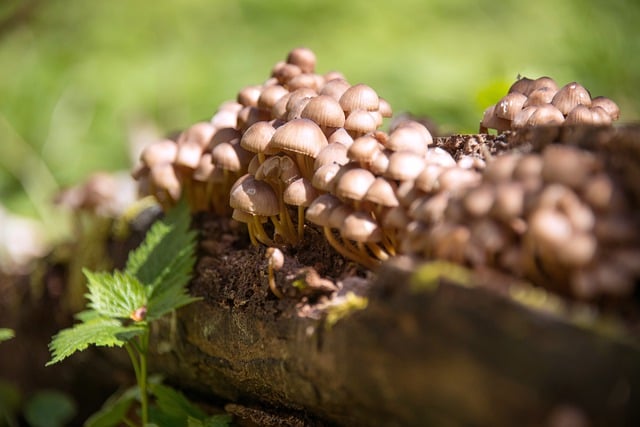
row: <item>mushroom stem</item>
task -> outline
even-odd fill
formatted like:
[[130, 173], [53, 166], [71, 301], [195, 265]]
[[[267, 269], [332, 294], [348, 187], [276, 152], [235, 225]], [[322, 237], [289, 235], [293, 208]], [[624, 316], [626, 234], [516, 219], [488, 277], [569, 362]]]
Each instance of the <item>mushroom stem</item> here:
[[303, 241], [304, 229], [305, 213], [305, 209], [302, 205], [297, 207], [298, 213], [298, 222], [297, 226], [298, 236], [298, 241]]
[[389, 258], [389, 254], [382, 249], [379, 245], [374, 242], [368, 242], [367, 241], [366, 246], [379, 260], [383, 261], [388, 259]]
[[375, 260], [368, 256], [363, 258], [362, 254], [357, 251], [350, 250], [338, 241], [335, 237], [331, 231], [330, 227], [323, 227], [325, 237], [332, 247], [342, 255], [347, 258], [351, 260], [361, 264], [367, 268], [373, 270], [377, 268], [379, 263]]
[[256, 235], [255, 236], [257, 240], [266, 245], [273, 245], [273, 241], [268, 236], [262, 224], [258, 215], [253, 215], [253, 218], [252, 218], [254, 230]]
[[277, 288], [276, 284], [274, 271], [281, 269], [284, 264], [284, 256], [282, 252], [277, 248], [273, 247], [268, 247], [264, 255], [268, 258], [268, 281], [269, 287], [273, 294], [280, 299], [284, 299], [284, 294]]
[[248, 224], [247, 222], [247, 227], [250, 239], [253, 246], [259, 246], [259, 244], [255, 237], [256, 233], [255, 228], [253, 224], [253, 222], [249, 222]]

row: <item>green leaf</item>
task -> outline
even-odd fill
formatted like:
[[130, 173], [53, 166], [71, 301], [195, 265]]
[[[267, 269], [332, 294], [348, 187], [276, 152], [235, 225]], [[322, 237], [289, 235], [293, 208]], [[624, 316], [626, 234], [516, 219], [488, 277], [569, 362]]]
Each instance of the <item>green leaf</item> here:
[[8, 340], [14, 337], [15, 335], [13, 330], [6, 328], [0, 328], [0, 342]]
[[77, 324], [70, 328], [64, 329], [54, 336], [49, 346], [53, 358], [45, 365], [48, 366], [54, 364], [68, 357], [74, 353], [86, 349], [89, 345], [104, 346], [123, 346], [128, 340], [144, 332], [144, 327], [135, 325], [127, 326], [123, 326], [119, 320], [106, 318], [95, 318], [86, 322]]
[[130, 253], [125, 271], [138, 278], [141, 282], [150, 287], [149, 295], [158, 292], [162, 293], [166, 287], [186, 285], [190, 277], [195, 261], [195, 232], [189, 230], [191, 218], [186, 202], [181, 202], [162, 219], [155, 222], [147, 234], [143, 243], [135, 250]]
[[186, 421], [187, 417], [191, 417], [199, 419], [205, 418], [206, 414], [199, 408], [191, 403], [184, 395], [184, 394], [168, 386], [160, 384], [151, 385], [151, 393], [155, 396], [157, 405], [160, 410], [167, 415], [181, 418]]
[[88, 282], [88, 291], [89, 307], [96, 311], [102, 316], [114, 318], [128, 318], [136, 309], [147, 306], [148, 302], [146, 290], [144, 286], [136, 277], [125, 272], [121, 272], [117, 271], [112, 274], [108, 273], [94, 273], [87, 270], [83, 270]]
[[25, 418], [31, 427], [61, 427], [67, 425], [70, 420], [75, 416], [77, 410], [75, 402], [67, 395], [58, 391], [51, 390], [49, 391], [45, 390], [37, 393], [27, 402], [24, 411]]
[[187, 427], [227, 427], [231, 425], [232, 419], [232, 415], [228, 414], [219, 414], [208, 417], [202, 420], [190, 417], [188, 418]]
[[110, 397], [103, 405], [100, 410], [89, 417], [85, 422], [84, 427], [112, 427], [120, 425], [122, 421], [135, 401], [140, 399], [140, 391], [138, 387], [134, 386], [122, 392], [118, 392]]

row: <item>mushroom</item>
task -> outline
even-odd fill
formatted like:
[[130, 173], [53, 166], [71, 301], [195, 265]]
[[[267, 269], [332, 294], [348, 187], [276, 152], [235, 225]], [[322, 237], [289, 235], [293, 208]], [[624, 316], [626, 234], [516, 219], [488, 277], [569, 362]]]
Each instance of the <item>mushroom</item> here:
[[275, 280], [275, 276], [274, 271], [280, 270], [284, 264], [284, 256], [281, 250], [277, 248], [273, 247], [269, 247], [265, 252], [265, 256], [268, 260], [268, 279], [269, 287], [273, 294], [280, 299], [284, 298], [283, 294], [277, 287]]
[[297, 231], [298, 241], [302, 240], [304, 232], [304, 228], [305, 208], [308, 207], [313, 200], [318, 197], [319, 193], [306, 178], [300, 177], [289, 184], [284, 191], [283, 196], [284, 203], [298, 207], [297, 208], [298, 213], [297, 224]]
[[302, 176], [310, 180], [313, 175], [313, 163], [316, 156], [328, 143], [326, 138], [317, 124], [308, 119], [301, 118], [292, 120], [277, 129], [268, 145], [268, 149], [273, 150], [278, 150], [294, 155]]
[[345, 125], [345, 115], [341, 108], [339, 103], [329, 96], [324, 95], [320, 95], [310, 99], [302, 111], [301, 117], [309, 119], [318, 124], [323, 132], [327, 137], [337, 129]]
[[252, 242], [256, 240], [266, 245], [272, 245], [273, 241], [268, 236], [261, 222], [261, 217], [270, 218], [275, 227], [277, 232], [283, 233], [281, 224], [277, 220], [277, 216], [279, 212], [278, 198], [272, 188], [265, 182], [257, 180], [249, 175], [245, 175], [239, 179], [240, 183], [232, 188], [230, 195], [229, 204], [231, 208], [240, 210], [252, 215], [252, 227], [249, 227], [249, 234], [255, 233], [252, 238]]

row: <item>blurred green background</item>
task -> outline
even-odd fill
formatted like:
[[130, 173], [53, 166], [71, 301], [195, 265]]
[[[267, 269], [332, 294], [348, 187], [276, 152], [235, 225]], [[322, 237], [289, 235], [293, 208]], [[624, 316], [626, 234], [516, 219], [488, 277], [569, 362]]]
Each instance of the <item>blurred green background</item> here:
[[129, 140], [152, 124], [162, 133], [181, 129], [196, 121], [209, 118], [223, 100], [232, 99], [242, 86], [264, 82], [275, 62], [283, 60], [290, 49], [302, 45], [312, 48], [318, 56], [318, 71], [341, 70], [351, 83], [366, 82], [392, 103], [394, 110], [429, 116], [446, 132], [475, 132], [484, 108], [498, 100], [519, 74], [534, 77], [550, 75], [561, 85], [574, 80], [586, 86], [593, 95], [606, 95], [617, 101], [622, 108], [621, 122], [637, 121], [640, 113], [640, 3], [635, 0], [505, 1], [418, 0], [379, 2], [368, 0], [253, 0], [231, 1], [202, 0], [122, 1], [48, 0], [0, 0], [0, 202], [14, 212], [48, 220], [50, 195], [58, 188], [78, 182], [92, 171], [126, 169], [130, 167]]

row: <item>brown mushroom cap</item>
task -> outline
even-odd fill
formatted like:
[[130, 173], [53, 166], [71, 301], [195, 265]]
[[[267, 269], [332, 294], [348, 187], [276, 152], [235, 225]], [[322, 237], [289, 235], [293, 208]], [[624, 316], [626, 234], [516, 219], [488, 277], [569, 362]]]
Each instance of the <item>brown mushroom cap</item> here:
[[349, 148], [354, 141], [354, 140], [348, 133], [344, 128], [338, 128], [328, 136], [328, 143], [333, 143], [338, 142], [344, 145]]
[[364, 197], [364, 200], [368, 201], [380, 206], [389, 207], [399, 206], [399, 202], [394, 190], [398, 187], [395, 183], [392, 183], [382, 177], [377, 177], [373, 183], [369, 187]]
[[273, 189], [266, 182], [257, 180], [250, 175], [245, 175], [243, 179], [237, 181], [232, 188], [230, 195], [230, 207], [244, 211], [253, 215], [263, 216], [267, 217], [279, 214], [279, 206], [278, 199]]
[[504, 96], [496, 105], [494, 109], [494, 114], [499, 118], [509, 120], [513, 120], [517, 113], [522, 110], [524, 104], [527, 100], [527, 96], [521, 93], [517, 92], [511, 92]]
[[546, 104], [550, 103], [558, 90], [553, 88], [544, 86], [533, 90], [527, 98], [522, 107], [524, 108], [529, 106], [533, 106]]
[[511, 123], [509, 120], [497, 117], [495, 113], [495, 104], [486, 108], [483, 113], [483, 117], [480, 123], [480, 132], [486, 132], [487, 129], [495, 129], [500, 132], [502, 132], [511, 129]]
[[267, 152], [268, 145], [272, 137], [276, 130], [270, 122], [260, 121], [251, 126], [245, 131], [240, 140], [240, 145], [246, 150], [254, 153], [275, 154], [274, 152]]
[[303, 73], [313, 73], [315, 69], [316, 63], [316, 57], [315, 53], [311, 50], [307, 48], [303, 47], [299, 47], [290, 51], [287, 57], [286, 61], [288, 64], [292, 64], [298, 66]]
[[385, 146], [392, 151], [411, 151], [419, 155], [424, 156], [427, 151], [428, 145], [432, 143], [432, 137], [426, 128], [418, 122], [406, 121], [406, 122], [395, 128], [390, 134]]
[[571, 82], [559, 89], [555, 96], [553, 98], [551, 103], [564, 115], [566, 116], [572, 109], [581, 104], [590, 107], [591, 105], [591, 97], [587, 89], [576, 82]]
[[363, 164], [367, 164], [371, 163], [377, 154], [382, 151], [382, 146], [372, 135], [365, 135], [355, 139], [347, 151], [347, 157], [351, 160]]
[[335, 163], [341, 165], [343, 165], [349, 162], [349, 158], [347, 156], [347, 147], [341, 143], [337, 142], [333, 142], [324, 147], [318, 154], [314, 162], [314, 170], [316, 170], [322, 166], [326, 164], [330, 164]]
[[527, 126], [540, 126], [561, 125], [564, 121], [564, 117], [562, 112], [552, 104], [546, 104], [537, 106], [533, 112], [530, 116], [527, 121]]
[[[511, 128], [516, 129], [523, 128], [527, 126], [529, 119], [533, 113], [537, 110], [538, 106], [533, 105], [529, 105], [525, 107], [519, 112], [518, 112], [511, 123]], [[540, 104], [543, 105], [545, 104]]]
[[339, 103], [329, 96], [324, 95], [320, 95], [310, 99], [301, 113], [301, 118], [306, 118], [311, 120], [323, 127], [340, 128], [345, 124], [345, 116]]
[[245, 87], [238, 92], [237, 97], [237, 102], [243, 106], [256, 107], [258, 106], [258, 100], [262, 91], [262, 85], [251, 85]]
[[140, 154], [140, 159], [143, 164], [148, 167], [152, 167], [158, 164], [167, 163], [171, 163], [175, 160], [178, 148], [177, 144], [174, 141], [167, 139], [155, 142], [145, 147]]
[[368, 170], [360, 168], [354, 168], [343, 173], [338, 179], [335, 189], [335, 194], [340, 198], [358, 201], [363, 200], [368, 189], [375, 180], [375, 176]]
[[319, 80], [323, 78], [314, 74], [303, 73], [296, 76], [289, 80], [286, 84], [287, 88], [291, 91], [294, 91], [301, 88], [309, 88], [317, 91], [323, 82]]
[[347, 89], [340, 98], [340, 104], [345, 113], [349, 113], [356, 110], [375, 111], [379, 109], [379, 98], [375, 90], [368, 86], [363, 84], [356, 84]]
[[191, 169], [195, 169], [199, 162], [203, 152], [203, 147], [198, 143], [192, 140], [188, 140], [178, 145], [178, 146], [175, 162], [173, 163], [177, 166], [186, 168]]
[[573, 108], [567, 115], [564, 122], [565, 125], [588, 124], [594, 124], [594, 117], [590, 108], [584, 105], [580, 104]]
[[330, 96], [335, 100], [339, 102], [342, 96], [351, 86], [346, 80], [342, 79], [334, 79], [326, 82], [322, 88], [320, 92], [321, 95]]
[[277, 129], [273, 135], [267, 149], [274, 151], [282, 150], [281, 151], [301, 154], [315, 158], [321, 149], [325, 147], [328, 143], [326, 138], [317, 124], [310, 120], [301, 118], [292, 120]]
[[306, 211], [306, 219], [315, 224], [325, 227], [329, 227], [329, 217], [332, 211], [337, 207], [343, 204], [337, 197], [328, 193], [319, 196], [310, 204]]
[[523, 76], [523, 77], [518, 76], [518, 79], [511, 86], [508, 91], [508, 93], [517, 92], [521, 93], [528, 96], [531, 91], [533, 86], [534, 80], [528, 78]]
[[252, 157], [252, 154], [240, 146], [239, 142], [236, 140], [233, 142], [224, 142], [215, 146], [211, 152], [213, 164], [218, 168], [236, 173], [246, 171], [248, 165]]
[[363, 110], [352, 110], [345, 120], [344, 127], [351, 136], [355, 137], [375, 131], [378, 127], [378, 123], [375, 117], [367, 111]]
[[283, 195], [283, 199], [284, 203], [295, 206], [301, 206], [306, 207], [310, 205], [312, 201], [316, 199], [319, 195], [318, 191], [312, 186], [311, 182], [304, 178], [298, 178], [290, 183], [285, 189]]
[[211, 153], [204, 153], [200, 159], [198, 164], [193, 173], [192, 177], [195, 181], [206, 182], [211, 176], [215, 168], [212, 162], [212, 157]]
[[385, 175], [388, 178], [401, 181], [408, 180], [414, 180], [422, 171], [425, 167], [425, 162], [424, 157], [411, 151], [394, 151], [389, 157], [389, 163]]
[[620, 111], [618, 105], [614, 101], [609, 98], [602, 96], [597, 96], [592, 99], [591, 107], [600, 107], [604, 109], [610, 116], [611, 120], [615, 121], [619, 119]]
[[266, 110], [270, 112], [276, 103], [284, 96], [290, 92], [282, 86], [278, 85], [271, 85], [273, 86], [268, 86], [263, 89], [259, 97], [257, 102], [257, 106], [259, 109]]
[[181, 133], [177, 140], [178, 145], [190, 142], [200, 145], [203, 149], [208, 146], [211, 139], [217, 129], [209, 122], [199, 122], [194, 124]]
[[393, 112], [390, 103], [386, 100], [382, 98], [379, 98], [379, 107], [378, 111], [381, 115], [381, 116], [385, 118], [389, 118], [393, 116]]
[[323, 165], [316, 169], [312, 178], [312, 185], [319, 190], [329, 192], [331, 192], [335, 186], [335, 180], [341, 170], [341, 164], [333, 163]]

